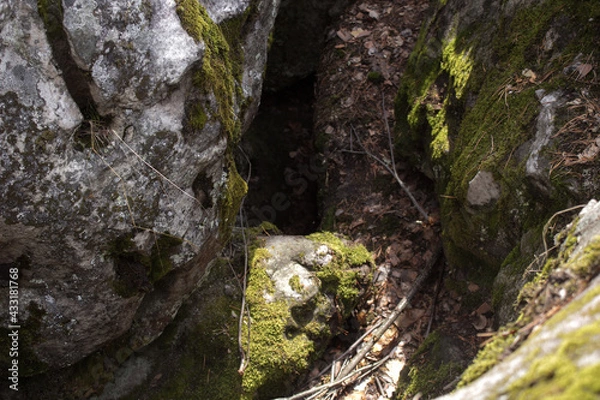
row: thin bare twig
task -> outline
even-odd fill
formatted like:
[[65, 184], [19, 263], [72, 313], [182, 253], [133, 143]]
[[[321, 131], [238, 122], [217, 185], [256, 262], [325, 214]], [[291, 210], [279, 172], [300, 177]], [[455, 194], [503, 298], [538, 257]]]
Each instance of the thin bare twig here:
[[180, 187], [149, 163], [117, 134], [112, 128], [110, 131], [121, 143], [145, 165], [153, 171], [168, 183], [178, 190], [184, 195], [190, 198], [200, 205], [201, 208], [204, 209], [200, 201], [194, 196], [190, 194]]
[[397, 175], [395, 164], [394, 149], [393, 145], [391, 132], [388, 121], [386, 112], [385, 101], [385, 96], [383, 90], [381, 91], [382, 99], [382, 115], [386, 131], [388, 138], [388, 142], [390, 154], [390, 159], [392, 168], [393, 168]]
[[[242, 226], [242, 235], [244, 247], [244, 271], [242, 281], [242, 301], [240, 309], [240, 316], [238, 326], [238, 343], [241, 359], [238, 374], [243, 375], [247, 366], [249, 361], [250, 351], [251, 327], [251, 322], [250, 311], [246, 301], [247, 276], [248, 270], [248, 245], [245, 230], [245, 218], [242, 207], [240, 209], [240, 218]], [[242, 338], [244, 314], [247, 316], [247, 324], [248, 334], [247, 341], [248, 343], [246, 351], [244, 351]]]
[[[245, 199], [243, 199], [239, 210], [241, 228], [241, 232], [243, 240], [244, 252], [244, 270], [241, 289], [242, 293], [242, 301], [240, 311], [240, 316], [238, 326], [238, 343], [240, 354], [240, 366], [238, 370], [239, 375], [243, 375], [248, 365], [250, 357], [251, 329], [251, 316], [248, 304], [246, 302], [246, 294], [249, 262], [248, 245], [246, 234], [246, 229], [247, 227], [243, 204]], [[248, 342], [246, 351], [244, 351], [242, 337], [244, 314], [245, 312], [247, 319], [247, 330], [248, 328], [247, 342]], [[248, 162], [248, 173], [246, 178], [246, 182], [250, 180], [252, 173], [252, 165], [249, 158], [240, 146], [239, 149]]]
[[[358, 142], [364, 153], [379, 163], [393, 176], [400, 186], [408, 196], [415, 207], [423, 217], [425, 222], [429, 221], [429, 217], [427, 213], [414, 197], [407, 186], [400, 178], [396, 170], [395, 165], [390, 166], [387, 162], [378, 157], [368, 150], [366, 148], [360, 139], [355, 129], [352, 126], [352, 132], [355, 136]], [[360, 154], [360, 152], [345, 151], [349, 153]], [[388, 135], [391, 136], [391, 135], [388, 130]]]
[[376, 363], [367, 365], [356, 370], [344, 377], [339, 378], [332, 382], [318, 386], [312, 388], [292, 396], [283, 398], [278, 398], [273, 400], [298, 400], [311, 395], [317, 394], [317, 396], [313, 396], [310, 398], [314, 398], [326, 391], [340, 386], [346, 384], [350, 378], [362, 379], [365, 376], [377, 369], [389, 359], [391, 355], [389, 354], [377, 362]]
[[544, 250], [539, 256], [535, 256], [533, 261], [528, 265], [523, 274], [523, 278], [533, 271], [531, 269], [536, 262], [538, 262], [539, 267], [543, 267], [547, 259], [548, 254], [558, 246], [554, 246], [548, 249], [546, 238], [548, 231], [550, 225], [553, 219], [558, 216], [581, 208], [585, 207], [586, 204], [581, 204], [557, 212], [552, 215], [549, 219], [544, 226], [542, 234], [542, 238]]
[[440, 268], [440, 272], [436, 286], [434, 296], [432, 301], [431, 312], [424, 338], [428, 337], [431, 330], [432, 323], [435, 315], [436, 307], [441, 287], [442, 287], [443, 283], [444, 271], [445, 273], [445, 264]]
[[377, 319], [372, 322], [372, 326], [362, 335], [343, 353], [337, 357], [326, 367], [317, 374], [312, 380], [317, 379], [324, 375], [328, 372], [330, 372], [331, 380], [333, 382], [337, 373], [335, 367], [338, 362], [354, 351], [359, 345], [363, 343], [364, 339], [376, 329], [378, 328], [382, 321], [379, 316]]

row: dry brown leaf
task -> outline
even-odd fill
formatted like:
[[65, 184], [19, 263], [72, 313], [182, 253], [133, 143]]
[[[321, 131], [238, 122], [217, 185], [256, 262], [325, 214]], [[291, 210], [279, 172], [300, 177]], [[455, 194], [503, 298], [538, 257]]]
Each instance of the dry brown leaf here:
[[357, 219], [359, 220], [354, 220], [350, 225], [349, 227], [351, 230], [365, 223], [365, 221], [361, 218]]
[[487, 318], [484, 316], [480, 314], [478, 314], [476, 321], [475, 320], [472, 324], [475, 329], [480, 330], [484, 330], [487, 325]]
[[371, 31], [363, 30], [363, 29], [359, 27], [351, 31], [350, 33], [352, 37], [357, 39], [360, 38], [368, 36], [371, 34]]
[[415, 281], [418, 276], [418, 272], [412, 269], [402, 269], [402, 279], [406, 281], [413, 282]]
[[480, 305], [476, 311], [476, 314], [484, 314], [489, 312], [492, 310], [490, 306], [487, 302], [484, 302], [484, 303]]
[[337, 31], [336, 34], [339, 38], [345, 42], [347, 42], [351, 40], [352, 39], [352, 35], [346, 30], [345, 29], [341, 29]]
[[479, 286], [477, 284], [473, 283], [469, 283], [468, 286], [468, 290], [472, 293], [477, 292], [479, 290]]
[[392, 267], [397, 267], [400, 263], [400, 259], [394, 253], [390, 253], [387, 258], [389, 261]]
[[591, 64], [589, 64], [585, 63], [587, 64], [582, 64], [577, 67], [576, 69], [578, 72], [578, 79], [584, 78], [587, 74], [592, 71], [593, 67]]
[[342, 108], [347, 108], [351, 107], [354, 103], [354, 98], [352, 97], [347, 97], [341, 101], [341, 104]]
[[582, 153], [578, 155], [579, 160], [591, 161], [595, 159], [596, 157], [600, 152], [600, 147], [597, 146], [596, 143], [592, 143], [584, 149]]
[[534, 83], [537, 78], [537, 74], [533, 71], [530, 69], [526, 69], [522, 71], [522, 75], [528, 78], [531, 83]]

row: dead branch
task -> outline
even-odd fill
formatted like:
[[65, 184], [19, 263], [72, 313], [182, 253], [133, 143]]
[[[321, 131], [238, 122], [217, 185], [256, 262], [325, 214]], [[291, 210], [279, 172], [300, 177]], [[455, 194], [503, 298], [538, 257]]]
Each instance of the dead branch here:
[[[429, 217], [427, 213], [414, 197], [407, 186], [400, 178], [396, 170], [395, 165], [390, 166], [389, 164], [380, 158], [375, 155], [366, 148], [359, 137], [355, 129], [352, 126], [352, 133], [355, 135], [356, 139], [363, 151], [364, 152], [348, 151], [345, 152], [356, 154], [366, 154], [373, 159], [382, 165], [395, 179], [403, 190], [408, 196], [411, 201], [415, 207], [419, 212], [424, 219], [425, 223], [429, 221]], [[388, 130], [388, 136], [392, 136], [391, 135]]]
[[341, 371], [338, 376], [342, 378], [352, 372], [357, 365], [361, 362], [383, 335], [400, 315], [412, 300], [430, 274], [432, 269], [442, 252], [441, 242], [438, 242], [433, 251], [432, 257], [426, 264], [424, 269], [416, 280], [411, 290], [403, 300], [397, 305], [392, 313], [387, 317], [385, 321], [373, 334], [370, 339], [353, 358]]
[[314, 398], [322, 394], [326, 391], [344, 385], [352, 378], [361, 379], [371, 373], [382, 365], [390, 358], [391, 354], [389, 354], [377, 362], [376, 363], [367, 365], [356, 370], [347, 375], [329, 383], [318, 386], [312, 388], [292, 396], [283, 398], [278, 398], [273, 400], [298, 400], [313, 395], [317, 395], [310, 398]]
[[314, 380], [319, 378], [324, 375], [329, 371], [331, 371], [331, 380], [334, 381], [336, 373], [335, 366], [339, 361], [343, 359], [354, 351], [359, 345], [363, 343], [364, 339], [380, 326], [382, 320], [378, 315], [377, 319], [372, 322], [372, 326], [362, 335], [342, 354], [337, 357], [326, 367], [317, 374], [313, 379]]

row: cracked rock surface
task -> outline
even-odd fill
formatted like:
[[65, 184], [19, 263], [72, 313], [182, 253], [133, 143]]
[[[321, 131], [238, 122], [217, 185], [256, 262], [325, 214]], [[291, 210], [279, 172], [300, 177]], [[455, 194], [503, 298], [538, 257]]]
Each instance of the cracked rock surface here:
[[[219, 111], [221, 96], [195, 84], [210, 51], [206, 42], [190, 36], [180, 18], [175, 0], [140, 0], [124, 3], [70, 0], [39, 3], [22, 0], [0, 4], [0, 176], [0, 264], [2, 269], [19, 268], [20, 322], [30, 330], [21, 343], [31, 354], [21, 374], [26, 375], [73, 364], [114, 339], [126, 337], [130, 349], [140, 348], [155, 339], [174, 316], [182, 302], [197, 285], [227, 232], [228, 207], [235, 210], [234, 184], [241, 181], [228, 159], [228, 146], [233, 142]], [[251, 15], [246, 12], [250, 1], [229, 1], [225, 3], [205, 2], [211, 24], [238, 17], [247, 27], [239, 37], [244, 46], [229, 50], [228, 57], [244, 48], [252, 54], [233, 78], [242, 89], [231, 94], [235, 113], [244, 101], [248, 111], [243, 118], [250, 119], [260, 96], [268, 37], [274, 22], [278, 1], [259, 2]], [[7, 321], [7, 298], [2, 298], [1, 320]], [[192, 123], [195, 112], [204, 123]], [[241, 119], [241, 112], [231, 118]]]

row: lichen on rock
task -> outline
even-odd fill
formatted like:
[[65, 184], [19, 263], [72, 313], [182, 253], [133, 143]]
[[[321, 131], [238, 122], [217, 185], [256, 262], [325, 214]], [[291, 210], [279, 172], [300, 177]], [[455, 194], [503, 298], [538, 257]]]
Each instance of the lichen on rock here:
[[[584, 56], [593, 65], [594, 41], [598, 40], [600, 8], [594, 1], [474, 1], [467, 3], [449, 0], [435, 4], [409, 61], [396, 101], [398, 148], [417, 167], [434, 179], [440, 202], [445, 254], [450, 265], [463, 271], [469, 280], [491, 290], [498, 323], [505, 326], [470, 372], [468, 381], [506, 355], [505, 350], [520, 339], [510, 324], [523, 309], [513, 306], [530, 298], [541, 278], [535, 278], [531, 287], [525, 284], [532, 279], [531, 270], [536, 268], [550, 270], [558, 264], [538, 266], [534, 260], [547, 252], [549, 239], [546, 225], [551, 218], [561, 215], [552, 225], [562, 226], [566, 218], [561, 211], [590, 200], [600, 194], [595, 186], [574, 177], [588, 176], [594, 168], [585, 155], [595, 154], [594, 144], [576, 145], [583, 136], [594, 139], [597, 134], [588, 129], [588, 122], [596, 119], [594, 110], [589, 116], [576, 108], [586, 103], [591, 111], [597, 106], [598, 90], [593, 80], [585, 79], [577, 72]], [[484, 398], [483, 385], [480, 392], [466, 397]], [[564, 275], [553, 275], [554, 282], [564, 279]], [[567, 298], [573, 288], [564, 287]], [[506, 393], [490, 393], [489, 399]]]
[[[277, 12], [270, 1], [257, 2], [249, 13], [250, 2], [229, 2], [227, 8], [212, 7], [210, 17], [196, 0], [187, 8], [181, 2], [142, 0], [120, 4], [100, 0], [91, 2], [44, 0], [3, 4], [0, 14], [0, 141], [5, 149], [0, 156], [0, 192], [4, 200], [0, 206], [0, 264], [16, 265], [23, 256], [30, 261], [21, 274], [20, 289], [23, 321], [30, 317], [29, 308], [34, 305], [42, 311], [30, 352], [49, 368], [69, 366], [118, 338], [128, 338], [130, 348], [139, 349], [157, 338], [176, 313], [185, 298], [197, 287], [209, 262], [228, 237], [247, 186], [236, 170], [231, 151], [241, 133], [242, 120], [251, 119], [260, 95], [261, 82], [249, 82], [242, 77], [265, 69], [267, 41]], [[237, 18], [237, 45], [231, 48], [217, 23]], [[205, 35], [190, 36], [187, 21], [201, 19]], [[251, 50], [252, 58], [239, 53]]]
[[[295, 236], [273, 236], [257, 240], [262, 243], [253, 251], [247, 293], [247, 299], [252, 320], [249, 351], [253, 355], [243, 378], [244, 398], [281, 396], [291, 389], [294, 377], [306, 371], [311, 362], [317, 357], [334, 334], [339, 320], [348, 316], [360, 295], [359, 281], [365, 278], [365, 271], [360, 272], [356, 269], [372, 264], [371, 255], [361, 246], [350, 246], [330, 233], [318, 233], [307, 238]], [[273, 358], [273, 352], [279, 355]]]

